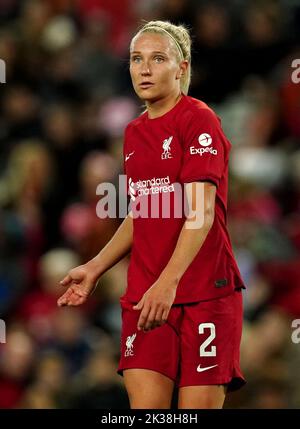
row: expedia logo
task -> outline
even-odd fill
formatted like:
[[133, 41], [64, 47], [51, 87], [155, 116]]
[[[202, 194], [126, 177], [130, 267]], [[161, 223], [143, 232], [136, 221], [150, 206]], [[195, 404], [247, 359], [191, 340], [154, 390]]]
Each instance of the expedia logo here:
[[200, 145], [205, 147], [208, 146], [212, 143], [212, 138], [209, 133], [204, 133], [200, 135], [199, 134], [198, 141]]
[[201, 156], [206, 153], [209, 153], [213, 155], [217, 155], [217, 150], [210, 146], [212, 142], [212, 138], [208, 133], [204, 133], [200, 135], [199, 134], [198, 140], [199, 144], [203, 147], [197, 148], [199, 147], [191, 146], [190, 149], [190, 154], [193, 155], [198, 154]]
[[217, 155], [217, 150], [212, 148], [212, 147], [201, 148], [197, 148], [193, 146], [191, 146], [190, 149], [190, 153], [191, 155], [198, 154], [201, 156], [205, 153], [210, 153], [214, 155]]

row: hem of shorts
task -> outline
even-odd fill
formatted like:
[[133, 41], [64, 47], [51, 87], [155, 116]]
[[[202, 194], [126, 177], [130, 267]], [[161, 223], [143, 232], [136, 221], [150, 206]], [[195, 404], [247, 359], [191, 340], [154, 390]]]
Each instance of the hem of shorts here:
[[134, 366], [119, 368], [117, 370], [117, 374], [120, 374], [118, 375], [123, 376], [123, 371], [129, 369], [143, 369], [151, 371], [156, 372], [165, 376], [170, 379], [176, 384], [176, 378], [172, 377], [171, 375], [167, 374], [160, 370], [155, 369], [141, 366], [138, 366], [134, 365]]
[[216, 385], [226, 385], [227, 387], [227, 393], [229, 393], [238, 390], [243, 387], [246, 383], [246, 380], [241, 377], [235, 376], [228, 379], [230, 380], [226, 379], [227, 380], [222, 379], [219, 381], [208, 382], [204, 381], [203, 383], [195, 382], [180, 383], [178, 384], [178, 388], [184, 387], [195, 386]]

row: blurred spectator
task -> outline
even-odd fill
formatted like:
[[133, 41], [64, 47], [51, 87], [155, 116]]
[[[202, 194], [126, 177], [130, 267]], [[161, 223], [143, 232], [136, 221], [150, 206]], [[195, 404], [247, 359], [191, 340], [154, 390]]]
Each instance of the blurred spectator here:
[[115, 183], [118, 170], [118, 166], [114, 158], [107, 154], [99, 152], [91, 152], [83, 161], [80, 170], [80, 180], [81, 184], [80, 199], [77, 203], [72, 204], [63, 212], [61, 227], [66, 240], [74, 247], [81, 257], [81, 260], [84, 262], [94, 257], [113, 235], [118, 225], [118, 220], [113, 218], [98, 219], [96, 212], [96, 208], [99, 198], [96, 193], [96, 189], [99, 184], [106, 182], [110, 182]]
[[78, 78], [85, 89], [91, 94], [96, 94], [102, 98], [111, 96], [117, 93], [118, 89], [118, 84], [120, 69], [120, 63], [114, 55], [109, 46], [108, 33], [108, 24], [102, 14], [93, 14], [87, 18], [84, 24], [84, 33], [78, 52], [76, 72]]
[[23, 329], [16, 327], [12, 327], [7, 334], [7, 341], [5, 345], [1, 344], [0, 347], [0, 408], [14, 408], [19, 402], [30, 379], [35, 361], [35, 347], [34, 343], [28, 334]]
[[20, 3], [16, 0], [2, 0], [0, 4], [0, 23], [5, 22], [16, 17], [19, 11], [20, 5]]
[[207, 102], [214, 102], [218, 103], [235, 90], [239, 88], [242, 78], [241, 64], [239, 58], [241, 53], [240, 48], [236, 43], [234, 38], [232, 21], [224, 5], [215, 2], [203, 3], [195, 12], [195, 37], [193, 45], [193, 62], [192, 67], [193, 71], [192, 90], [196, 97], [203, 99]]
[[35, 138], [41, 136], [41, 124], [39, 114], [40, 100], [29, 88], [21, 84], [17, 85], [7, 86], [5, 90], [2, 102], [3, 121], [2, 130], [2, 138], [5, 144], [0, 153], [2, 153], [6, 156], [9, 149], [10, 149], [15, 145], [17, 140], [26, 138]]
[[161, 5], [157, 4], [159, 14], [159, 18], [155, 19], [162, 19], [168, 20], [177, 25], [182, 24], [189, 25], [194, 12], [193, 9], [193, 4], [191, 1], [181, 0], [165, 0], [161, 2]]
[[53, 249], [42, 256], [39, 262], [39, 273], [40, 287], [31, 291], [22, 299], [17, 312], [19, 318], [35, 340], [40, 344], [46, 344], [54, 338], [56, 334], [55, 329], [55, 324], [54, 320], [57, 313], [57, 299], [63, 291], [63, 287], [59, 285], [60, 280], [65, 276], [65, 273], [79, 264], [79, 259], [77, 254], [67, 249]]
[[23, 261], [25, 245], [25, 235], [23, 225], [20, 218], [16, 214], [4, 211], [1, 208], [0, 213], [0, 276], [0, 311], [1, 317], [6, 316], [14, 307], [22, 295], [26, 286], [26, 273]]
[[99, 327], [110, 334], [117, 343], [120, 337], [121, 331], [121, 310], [119, 302], [120, 298], [125, 292], [127, 281], [127, 276], [126, 274], [128, 266], [128, 262], [126, 259], [121, 261], [117, 264], [102, 277], [98, 291], [98, 296], [102, 296], [98, 307], [98, 311], [94, 311], [94, 321]]
[[52, 337], [52, 341], [47, 346], [49, 350], [55, 351], [64, 357], [68, 363], [70, 374], [74, 374], [83, 368], [88, 357], [94, 345], [89, 340], [87, 333], [87, 320], [83, 313], [77, 308], [63, 308], [57, 310], [56, 315], [53, 319], [54, 323], [53, 322], [54, 327], [53, 331], [56, 335]]
[[49, 52], [56, 52], [67, 48], [71, 46], [76, 40], [77, 34], [77, 30], [75, 24], [71, 19], [66, 16], [54, 16], [45, 28], [42, 35], [42, 42], [45, 49]]
[[35, 409], [54, 408], [59, 408], [65, 401], [64, 395], [66, 394], [66, 386], [68, 379], [68, 374], [67, 361], [60, 354], [48, 353], [43, 355], [39, 361], [34, 375], [33, 376], [33, 381], [26, 390], [22, 399], [18, 405], [19, 408]]
[[18, 219], [23, 230], [24, 244], [24, 252], [23, 263], [26, 271], [25, 276], [25, 282], [35, 284], [37, 273], [37, 266], [38, 260], [42, 252], [45, 241], [44, 220], [43, 203], [46, 199], [54, 176], [52, 160], [49, 153], [43, 143], [38, 141], [24, 141], [14, 148], [10, 155], [6, 171], [0, 183], [0, 202], [1, 206]]
[[129, 409], [129, 404], [126, 392], [120, 383], [120, 379], [116, 373], [117, 360], [114, 356], [112, 347], [107, 347], [107, 349], [100, 350], [92, 355], [91, 356], [84, 370], [78, 376], [74, 383], [73, 392], [69, 405], [70, 408], [89, 409], [110, 409], [114, 408], [125, 409]]
[[17, 407], [15, 408], [26, 409], [53, 409], [57, 408], [57, 404], [50, 394], [47, 391], [47, 390], [38, 386], [34, 386], [27, 388]]
[[93, 20], [95, 29], [99, 18], [106, 23], [107, 31], [107, 45], [108, 49], [116, 54], [121, 55], [126, 50], [127, 50], [130, 39], [129, 31], [132, 18], [132, 10], [135, 2], [131, 0], [122, 0], [122, 9], [118, 0], [110, 0], [109, 2], [102, 0], [79, 0], [78, 10], [79, 16], [85, 24], [88, 20], [92, 24]]

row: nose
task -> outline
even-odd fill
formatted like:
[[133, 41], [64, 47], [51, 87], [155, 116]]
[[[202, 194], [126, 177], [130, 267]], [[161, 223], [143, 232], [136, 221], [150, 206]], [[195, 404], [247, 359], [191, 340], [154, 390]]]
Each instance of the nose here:
[[142, 64], [141, 69], [141, 75], [143, 76], [147, 76], [151, 75], [151, 70], [148, 62], [144, 61]]

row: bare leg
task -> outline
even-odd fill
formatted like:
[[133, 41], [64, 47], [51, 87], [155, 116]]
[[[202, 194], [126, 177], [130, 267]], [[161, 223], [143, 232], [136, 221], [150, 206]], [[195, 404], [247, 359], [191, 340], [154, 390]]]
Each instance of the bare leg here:
[[125, 385], [129, 399], [131, 409], [170, 409], [171, 405], [172, 395], [174, 386], [174, 382], [169, 378], [155, 371], [144, 369], [128, 369], [123, 371]]
[[206, 386], [188, 386], [179, 388], [178, 409], [213, 409], [222, 408], [223, 406], [226, 394], [226, 386], [220, 385], [210, 385]]

